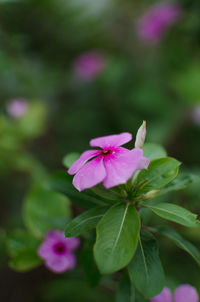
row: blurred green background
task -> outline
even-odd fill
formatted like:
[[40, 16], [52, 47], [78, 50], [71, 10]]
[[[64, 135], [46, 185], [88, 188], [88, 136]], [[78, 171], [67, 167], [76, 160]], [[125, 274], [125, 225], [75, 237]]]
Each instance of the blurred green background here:
[[[200, 0], [180, 0], [176, 2], [182, 7], [182, 14], [178, 22], [169, 28], [157, 45], [147, 45], [140, 40], [136, 33], [136, 20], [156, 1], [110, 0], [0, 0], [0, 182], [0, 194], [1, 198], [0, 209], [0, 247], [0, 301], [12, 302], [35, 301], [85, 301], [89, 302], [114, 301], [115, 279], [103, 278], [97, 289], [89, 287], [83, 276], [81, 268], [69, 273], [59, 276], [49, 272], [43, 267], [22, 274], [12, 271], [7, 265], [8, 261], [3, 242], [5, 231], [23, 226], [21, 210], [23, 199], [32, 184], [37, 182], [50, 172], [62, 168], [62, 158], [69, 152], [81, 152], [88, 149], [89, 140], [94, 137], [123, 132], [132, 132], [134, 137], [143, 120], [147, 120], [147, 142], [162, 143], [170, 155], [183, 162], [182, 170], [188, 170], [200, 177], [200, 118], [196, 118], [200, 103]], [[161, 255], [169, 284], [172, 288], [181, 283], [191, 283], [200, 289], [200, 271], [194, 262], [184, 253], [168, 242], [161, 241]], [[80, 55], [91, 51], [100, 52], [105, 59], [105, 65], [96, 77], [86, 81], [77, 77], [74, 71], [74, 65]], [[169, 196], [190, 210], [200, 213], [199, 179], [191, 187], [183, 192]], [[22, 118], [15, 118], [8, 113], [8, 105], [12, 100], [22, 98], [28, 102], [28, 110]], [[199, 232], [186, 232], [185, 236], [200, 246]]]

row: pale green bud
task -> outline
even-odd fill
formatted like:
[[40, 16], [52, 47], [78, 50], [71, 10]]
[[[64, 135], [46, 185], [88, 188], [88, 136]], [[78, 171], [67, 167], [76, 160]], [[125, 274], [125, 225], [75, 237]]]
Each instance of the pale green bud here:
[[143, 146], [146, 136], [146, 121], [143, 121], [143, 123], [138, 130], [136, 137], [135, 146], [136, 148], [140, 148], [140, 150]]

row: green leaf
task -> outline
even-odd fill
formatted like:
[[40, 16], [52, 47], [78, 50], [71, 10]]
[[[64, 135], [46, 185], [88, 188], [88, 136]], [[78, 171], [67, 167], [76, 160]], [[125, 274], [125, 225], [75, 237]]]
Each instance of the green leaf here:
[[128, 264], [133, 256], [135, 252], [138, 243], [138, 239], [140, 228], [140, 219], [138, 214], [136, 210], [132, 205], [123, 203], [115, 205], [109, 209], [100, 221], [97, 226], [97, 237], [96, 242], [94, 247], [94, 251], [95, 259], [99, 268], [101, 272], [107, 274], [112, 273], [119, 270]]
[[164, 158], [156, 159], [152, 161], [151, 161], [147, 170], [142, 170], [139, 174], [137, 181], [138, 191], [138, 193], [145, 193], [152, 190], [159, 189], [166, 185], [176, 177], [178, 172], [179, 167], [181, 163], [175, 159], [173, 158], [168, 157]]
[[151, 228], [151, 230], [159, 233], [160, 234], [165, 236], [173, 241], [177, 246], [185, 251], [193, 257], [196, 262], [200, 265], [200, 252], [193, 244], [186, 240], [179, 234], [174, 230], [166, 226], [157, 226], [159, 227], [155, 227]]
[[144, 206], [152, 210], [154, 213], [163, 218], [177, 223], [188, 227], [196, 227], [200, 226], [200, 222], [197, 218], [197, 215], [192, 213], [186, 209], [180, 206], [169, 203], [150, 204], [145, 203]]
[[94, 260], [93, 249], [93, 244], [89, 243], [90, 244], [85, 245], [83, 249], [82, 250], [81, 261], [86, 278], [87, 281], [90, 286], [90, 287], [94, 287], [99, 283], [101, 276], [97, 268], [96, 264]]
[[142, 293], [145, 297], [150, 298], [155, 296], [160, 293], [165, 284], [165, 279], [163, 269], [160, 261], [157, 243], [154, 237], [149, 233], [145, 231], [141, 231], [141, 238], [139, 241], [138, 247], [134, 257], [128, 267], [129, 275], [131, 280], [134, 284], [138, 291]]
[[69, 201], [66, 197], [58, 193], [45, 190], [39, 187], [36, 187], [29, 193], [25, 200], [23, 213], [24, 215], [24, 220], [27, 227], [35, 236], [40, 237], [44, 237], [45, 233], [52, 229], [59, 229], [63, 230], [66, 224], [67, 219], [69, 219], [70, 215]]
[[66, 237], [73, 237], [81, 235], [81, 234], [94, 228], [95, 228], [100, 219], [102, 218], [105, 213], [109, 208], [110, 207], [98, 207], [89, 210], [76, 217], [66, 225], [65, 233]]
[[67, 153], [69, 154], [65, 155], [62, 161], [63, 165], [67, 168], [70, 168], [75, 161], [80, 157], [80, 154], [78, 153]]
[[196, 178], [195, 176], [191, 174], [187, 175], [188, 174], [184, 174], [180, 175], [176, 178], [168, 185], [159, 192], [159, 195], [162, 195], [168, 193], [172, 191], [182, 190], [187, 188]]
[[25, 250], [27, 251], [23, 251], [15, 257], [10, 260], [9, 262], [9, 266], [13, 269], [20, 272], [24, 272], [32, 269], [35, 268], [41, 264], [42, 264], [42, 260], [37, 256], [36, 251], [32, 250]]
[[135, 302], [135, 290], [133, 285], [130, 281], [129, 275], [128, 274], [125, 270], [122, 276], [118, 285], [117, 291], [116, 294], [116, 302]]
[[11, 258], [9, 265], [14, 269], [18, 271], [26, 271], [35, 267], [36, 267], [42, 263], [42, 260], [38, 257], [37, 252], [37, 250], [40, 244], [40, 241], [32, 236], [31, 234], [23, 230], [15, 230], [7, 235], [6, 238], [7, 251]]
[[154, 159], [166, 157], [167, 155], [166, 151], [161, 145], [152, 143], [145, 143], [142, 149], [143, 149], [144, 156], [151, 160], [155, 160]]
[[103, 206], [107, 204], [111, 204], [111, 202], [101, 197], [100, 197], [91, 191], [89, 190], [85, 190], [84, 192], [80, 192], [72, 185], [72, 181], [73, 177], [72, 176], [67, 174], [67, 172], [59, 172], [57, 173], [56, 173], [51, 177], [44, 183], [44, 187], [49, 190], [52, 190], [63, 194], [67, 196], [70, 200], [70, 201], [83, 207], [89, 208], [97, 206]]

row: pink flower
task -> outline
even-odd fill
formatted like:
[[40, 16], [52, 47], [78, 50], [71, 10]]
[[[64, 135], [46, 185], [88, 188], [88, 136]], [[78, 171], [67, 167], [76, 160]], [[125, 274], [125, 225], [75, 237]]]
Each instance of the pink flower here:
[[38, 255], [43, 259], [44, 259], [46, 267], [50, 269], [52, 271], [56, 273], [61, 273], [65, 271], [70, 270], [74, 268], [76, 264], [76, 259], [73, 253], [73, 250], [77, 249], [79, 245], [79, 239], [75, 237], [70, 238], [66, 238], [63, 232], [55, 230], [51, 230], [53, 231], [48, 232], [43, 242], [40, 246], [38, 250]]
[[100, 53], [96, 51], [92, 51], [81, 54], [78, 58], [77, 58], [73, 66], [74, 72], [78, 78], [79, 78], [84, 81], [90, 81], [97, 77], [100, 73], [105, 67], [105, 57]]
[[185, 284], [180, 286], [175, 290], [174, 297], [173, 297], [171, 292], [166, 286], [160, 294], [150, 300], [150, 302], [197, 302], [199, 301], [198, 294], [195, 288], [190, 285]]
[[27, 111], [28, 109], [28, 104], [26, 100], [22, 99], [15, 99], [11, 101], [7, 106], [7, 110], [10, 115], [16, 118], [22, 117]]
[[161, 2], [163, 3], [158, 3], [152, 6], [139, 20], [137, 24], [137, 31], [138, 35], [142, 40], [146, 41], [151, 44], [155, 44], [158, 43], [165, 33], [169, 27], [175, 23], [180, 17], [181, 10], [178, 4], [166, 2]]
[[139, 148], [135, 148], [131, 150], [122, 147], [120, 146], [128, 142], [132, 139], [132, 135], [129, 133], [123, 133], [116, 135], [112, 135], [98, 138], [90, 140], [90, 146], [95, 147], [99, 147], [103, 150], [89, 150], [84, 152], [80, 157], [72, 166], [68, 171], [69, 174], [75, 174], [73, 181], [73, 185], [80, 191], [94, 186], [102, 182], [105, 187], [110, 188], [122, 184], [126, 183], [131, 177], [133, 173], [137, 170], [146, 169], [149, 163], [149, 160], [143, 156], [143, 151]]

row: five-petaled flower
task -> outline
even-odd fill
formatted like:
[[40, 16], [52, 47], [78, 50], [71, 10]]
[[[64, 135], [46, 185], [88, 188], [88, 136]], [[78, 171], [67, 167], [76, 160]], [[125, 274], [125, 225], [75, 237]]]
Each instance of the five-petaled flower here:
[[75, 174], [73, 181], [73, 185], [80, 191], [94, 186], [102, 182], [105, 187], [110, 188], [122, 184], [126, 183], [131, 177], [136, 170], [146, 169], [149, 164], [149, 159], [143, 156], [143, 152], [141, 148], [136, 148], [129, 150], [120, 146], [128, 142], [132, 139], [132, 135], [129, 133], [120, 133], [122, 134], [108, 136], [92, 139], [90, 142], [90, 146], [95, 147], [99, 147], [103, 150], [91, 150], [85, 151], [75, 163], [71, 167], [68, 171], [69, 174]]
[[79, 240], [77, 237], [67, 238], [65, 237], [64, 232], [62, 232], [57, 230], [53, 230], [48, 232], [43, 242], [40, 246], [38, 250], [38, 254], [40, 258], [44, 259], [45, 264], [47, 268], [56, 273], [61, 273], [65, 271], [70, 270], [74, 268], [76, 264], [76, 259], [73, 253], [73, 252], [79, 245]]
[[169, 288], [165, 287], [161, 293], [155, 297], [150, 300], [152, 302], [197, 302], [199, 301], [198, 294], [195, 288], [190, 285], [186, 284], [179, 286], [175, 291], [173, 296]]

